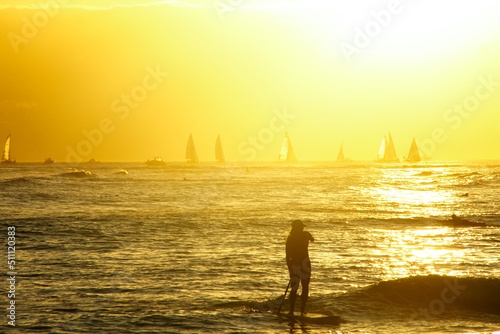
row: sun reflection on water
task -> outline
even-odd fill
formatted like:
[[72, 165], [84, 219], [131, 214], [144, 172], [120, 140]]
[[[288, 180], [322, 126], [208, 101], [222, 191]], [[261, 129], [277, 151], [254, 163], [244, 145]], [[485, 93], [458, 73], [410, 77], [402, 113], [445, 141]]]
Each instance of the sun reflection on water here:
[[469, 274], [467, 272], [459, 269], [461, 263], [467, 262], [470, 255], [471, 249], [460, 247], [460, 242], [453, 229], [445, 228], [426, 228], [426, 229], [395, 231], [379, 230], [378, 233], [383, 233], [385, 239], [379, 243], [373, 255], [383, 256], [384, 255], [391, 255], [383, 261], [379, 261], [373, 265], [383, 270], [385, 274], [385, 279], [393, 279], [413, 275], [426, 275], [431, 274], [460, 276]]
[[389, 212], [408, 212], [422, 216], [437, 216], [445, 214], [451, 214], [452, 210], [450, 208], [456, 205], [459, 200], [455, 194], [445, 189], [440, 188], [437, 184], [427, 183], [423, 183], [413, 177], [396, 174], [383, 176], [380, 182], [373, 187], [366, 190], [368, 196], [372, 198], [382, 210]]

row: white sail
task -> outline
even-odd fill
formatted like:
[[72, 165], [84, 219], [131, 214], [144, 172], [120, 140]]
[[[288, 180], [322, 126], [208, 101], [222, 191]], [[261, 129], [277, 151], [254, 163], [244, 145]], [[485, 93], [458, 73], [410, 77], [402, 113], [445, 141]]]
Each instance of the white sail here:
[[342, 141], [339, 152], [337, 157], [337, 161], [344, 161], [346, 160], [344, 156], [343, 149], [343, 141]]
[[377, 161], [386, 163], [389, 162], [398, 162], [399, 160], [397, 156], [393, 140], [391, 135], [389, 131], [388, 137], [384, 136], [384, 137], [381, 144], [377, 158]]
[[10, 161], [10, 148], [11, 136], [9, 135], [6, 140], [4, 148], [2, 160], [5, 161]]
[[388, 135], [389, 140], [388, 142], [387, 157], [385, 157], [385, 160], [388, 161], [394, 161], [398, 160], [395, 148], [394, 143], [391, 135], [389, 131], [389, 137]]
[[408, 156], [407, 161], [412, 162], [417, 162], [421, 161], [421, 159], [416, 142], [415, 138], [413, 138], [413, 139], [410, 150]]
[[377, 159], [378, 160], [383, 160], [386, 155], [386, 139], [384, 135], [384, 138], [382, 140], [378, 154]]
[[283, 142], [281, 151], [279, 155], [279, 161], [294, 162], [298, 161], [297, 160], [294, 151], [289, 138], [288, 133], [285, 133], [284, 141]]
[[192, 134], [190, 134], [187, 145], [186, 152], [186, 158], [188, 161], [189, 162], [193, 163], [198, 162], [198, 158], [194, 143], [193, 137]]
[[215, 146], [215, 157], [218, 162], [225, 162], [225, 157], [223, 151], [221, 142], [220, 135], [218, 135]]

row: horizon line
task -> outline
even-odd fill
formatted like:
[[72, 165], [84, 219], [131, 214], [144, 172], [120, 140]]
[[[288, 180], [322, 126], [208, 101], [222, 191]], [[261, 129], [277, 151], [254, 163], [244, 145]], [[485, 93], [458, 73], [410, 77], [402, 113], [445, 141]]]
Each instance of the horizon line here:
[[[493, 159], [481, 159], [455, 160], [451, 159], [441, 160], [429, 160], [417, 162], [409, 162], [405, 161], [395, 162], [380, 162], [373, 160], [354, 160], [345, 162], [333, 160], [301, 160], [294, 162], [288, 162], [276, 160], [243, 161], [231, 160], [223, 162], [219, 162], [215, 160], [210, 160], [195, 162], [194, 163], [181, 160], [163, 160], [166, 164], [171, 163], [179, 163], [191, 165], [204, 164], [216, 164], [221, 165], [233, 163], [251, 164], [258, 163], [276, 163], [282, 165], [298, 165], [302, 163], [331, 163], [349, 165], [347, 164], [362, 163], [371, 163], [381, 165], [394, 165], [398, 164], [411, 165], [424, 165], [428, 163], [459, 162], [500, 162], [500, 158], [495, 158]], [[88, 164], [111, 163], [146, 163], [148, 160], [134, 161], [130, 160], [116, 161], [98, 161], [100, 160], [92, 161], [56, 161], [53, 163], [62, 164]], [[41, 159], [36, 161], [16, 161], [14, 165], [23, 163], [30, 164], [45, 164]], [[7, 166], [12, 166], [12, 164], [8, 164]], [[159, 166], [151, 166], [155, 168]]]

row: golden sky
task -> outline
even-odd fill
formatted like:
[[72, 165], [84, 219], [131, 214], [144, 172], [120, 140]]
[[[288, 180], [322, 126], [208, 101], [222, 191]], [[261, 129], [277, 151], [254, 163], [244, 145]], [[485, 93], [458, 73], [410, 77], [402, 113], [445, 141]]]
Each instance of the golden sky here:
[[12, 133], [12, 156], [19, 161], [42, 161], [49, 156], [59, 162], [73, 159], [111, 161], [142, 161], [160, 155], [166, 160], [183, 161], [188, 137], [192, 132], [200, 160], [214, 161], [214, 143], [220, 133], [227, 160], [276, 160], [285, 131], [289, 134], [298, 159], [304, 161], [334, 160], [343, 139], [345, 156], [358, 160], [374, 160], [382, 138], [390, 130], [399, 156], [406, 156], [415, 136], [422, 152], [435, 160], [500, 159], [500, 2], [493, 0], [461, 1], [400, 0], [374, 1], [297, 1], [208, 0], [204, 1], [46, 0], [42, 1], [8, 0], [0, 5], [0, 50], [0, 141]]

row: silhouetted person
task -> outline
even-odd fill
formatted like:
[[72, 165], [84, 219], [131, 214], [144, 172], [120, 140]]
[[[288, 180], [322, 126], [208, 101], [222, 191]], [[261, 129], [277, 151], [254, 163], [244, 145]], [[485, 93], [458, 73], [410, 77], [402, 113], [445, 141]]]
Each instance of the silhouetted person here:
[[301, 303], [301, 314], [305, 314], [305, 308], [308, 297], [310, 277], [311, 275], [311, 264], [308, 253], [308, 249], [309, 241], [314, 241], [313, 236], [308, 232], [304, 230], [304, 224], [299, 220], [294, 220], [292, 223], [292, 227], [286, 241], [286, 260], [290, 275], [291, 292], [290, 293], [290, 314], [293, 315], [297, 292], [300, 282], [302, 286]]

